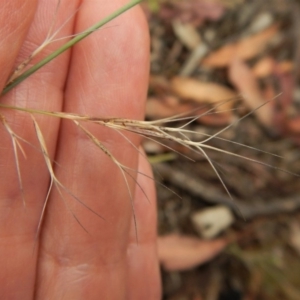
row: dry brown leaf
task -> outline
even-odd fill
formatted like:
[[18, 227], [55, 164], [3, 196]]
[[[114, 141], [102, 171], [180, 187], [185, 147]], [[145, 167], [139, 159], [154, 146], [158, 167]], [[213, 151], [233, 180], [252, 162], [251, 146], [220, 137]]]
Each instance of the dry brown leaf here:
[[259, 78], [266, 77], [270, 75], [273, 72], [274, 68], [275, 61], [274, 60], [272, 57], [268, 56], [269, 57], [264, 57], [258, 61], [257, 62], [253, 67], [252, 69], [254, 76], [258, 77]]
[[186, 236], [182, 236], [173, 234], [158, 238], [158, 254], [160, 262], [165, 270], [171, 271], [180, 270], [185, 270], [190, 269], [207, 262], [212, 259], [222, 251], [229, 243], [227, 239], [206, 240], [202, 240], [197, 238]]
[[[251, 70], [241, 59], [235, 58], [231, 63], [229, 67], [229, 77], [231, 82], [235, 85], [237, 89], [242, 95], [246, 103], [251, 110], [255, 109], [261, 105], [266, 101], [263, 96], [253, 72]], [[269, 128], [272, 126], [272, 118], [273, 114], [270, 104], [255, 111], [255, 114], [261, 123], [263, 125]]]
[[235, 43], [228, 44], [217, 50], [213, 52], [205, 58], [202, 62], [202, 66], [215, 67], [224, 67], [228, 66], [231, 62], [233, 57], [238, 58], [242, 60], [247, 60], [252, 58], [256, 56], [264, 50], [272, 38], [277, 34], [279, 25], [275, 24], [262, 31], [257, 34], [247, 37]]
[[284, 61], [276, 63], [273, 58], [269, 57], [264, 57], [258, 61], [253, 67], [252, 70], [255, 76], [259, 78], [267, 77], [273, 73], [274, 73], [274, 69], [275, 65], [276, 64], [278, 69], [283, 73], [287, 73], [292, 71], [293, 69], [293, 65], [291, 61]]
[[[192, 100], [198, 103], [209, 103], [216, 104], [221, 101], [228, 99], [232, 99], [237, 97], [237, 94], [232, 90], [224, 86], [214, 83], [202, 82], [198, 80], [184, 77], [176, 77], [171, 80], [170, 85], [172, 91], [183, 100]], [[218, 111], [231, 110], [233, 103], [232, 101], [228, 101], [221, 106], [215, 109]]]
[[166, 96], [161, 98], [149, 97], [146, 104], [146, 114], [148, 118], [153, 119], [159, 119], [173, 116], [186, 112], [192, 111], [194, 108], [190, 103], [186, 103], [184, 104], [179, 102], [179, 100], [175, 97], [170, 96]]
[[228, 125], [232, 122], [232, 114], [228, 113], [218, 113], [206, 114], [204, 113], [208, 110], [203, 110], [202, 114], [200, 109], [198, 115], [201, 115], [201, 117], [196, 120], [199, 123], [208, 126], [224, 127]]
[[274, 113], [273, 121], [275, 130], [279, 133], [286, 136], [292, 136], [298, 144], [298, 138], [293, 134], [293, 130], [297, 128], [297, 119], [296, 122], [291, 122], [290, 116], [293, 100], [293, 92], [295, 88], [295, 75], [291, 73], [287, 73], [283, 72], [278, 68], [278, 64], [276, 64], [274, 68], [274, 74], [279, 87], [281, 94], [278, 98], [276, 104], [276, 109]]
[[279, 62], [278, 65], [279, 70], [283, 73], [287, 73], [292, 72], [294, 68], [294, 64], [290, 61], [281, 61], [283, 62]]
[[296, 135], [294, 134], [299, 135], [300, 133], [300, 117], [298, 116], [293, 118], [289, 120], [288, 119], [287, 125], [287, 129], [291, 134]]
[[[202, 115], [196, 121], [199, 123], [209, 126], [217, 126], [219, 127], [228, 125], [232, 120], [232, 115], [228, 113], [220, 113], [204, 114], [207, 112], [207, 108], [198, 108], [195, 104], [189, 103], [180, 103], [177, 98], [175, 102], [176, 97], [169, 96], [167, 97], [158, 98], [152, 97], [148, 98], [146, 105], [146, 116], [150, 119], [159, 119], [171, 117], [184, 113], [185, 116], [189, 116]], [[174, 103], [170, 103], [173, 99]]]

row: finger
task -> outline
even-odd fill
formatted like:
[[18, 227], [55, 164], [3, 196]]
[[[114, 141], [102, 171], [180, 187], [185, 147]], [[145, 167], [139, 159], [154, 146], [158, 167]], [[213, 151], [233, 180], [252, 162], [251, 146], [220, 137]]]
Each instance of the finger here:
[[[4, 126], [0, 126], [1, 145], [0, 152], [1, 177], [0, 182], [0, 197], [1, 201], [0, 214], [0, 265], [1, 299], [28, 299], [32, 298], [35, 282], [36, 256], [33, 252], [36, 241], [36, 233], [43, 203], [45, 199], [49, 182], [49, 175], [45, 165], [44, 158], [40, 151], [30, 114], [1, 109], [1, 113], [5, 118], [7, 123], [13, 131], [34, 146], [33, 147], [19, 140], [26, 154], [26, 160], [19, 150], [20, 171], [23, 189], [23, 193], [20, 189], [15, 155], [13, 149], [11, 137]], [[2, 98], [1, 103], [22, 107], [49, 110], [59, 110], [62, 105], [62, 92], [68, 65], [68, 53], [46, 66]], [[15, 65], [25, 59], [46, 37], [56, 9], [57, 1], [42, 0], [39, 4], [33, 21], [16, 61], [10, 61], [7, 65]], [[4, 40], [8, 43], [11, 37], [16, 36], [17, 45], [21, 45], [24, 33], [24, 27], [21, 31], [22, 26], [28, 26], [29, 18], [35, 11], [34, 1], [24, 1], [18, 3], [19, 7], [11, 7], [12, 11], [6, 14], [19, 18], [13, 21], [20, 24], [14, 32], [13, 28], [8, 34], [8, 38]], [[58, 120], [35, 116], [42, 130], [51, 157], [53, 157], [56, 145], [56, 138], [59, 124]], [[71, 4], [62, 3], [57, 18], [57, 24], [60, 24], [70, 16], [70, 12], [75, 10], [76, 0]], [[71, 21], [61, 31], [61, 35], [70, 35], [73, 26]], [[49, 46], [46, 52], [57, 47], [62, 43], [58, 43]], [[11, 60], [15, 59], [15, 55], [6, 53]], [[16, 53], [15, 45], [12, 41], [12, 52]], [[8, 1], [9, 5], [20, 1]], [[19, 10], [23, 11], [23, 15], [19, 14]]]
[[1, 68], [0, 79], [0, 88], [2, 92], [2, 90], [7, 79], [11, 71], [14, 64], [16, 58], [23, 43], [34, 16], [36, 10], [37, 0], [27, 1], [17, 0], [19, 1], [7, 1], [2, 3], [0, 13], [0, 23], [1, 27], [0, 34], [0, 64]]
[[[132, 216], [131, 199], [122, 173], [109, 157], [93, 144], [89, 138], [70, 121], [63, 123], [57, 158], [59, 166], [56, 171], [58, 179], [76, 196], [77, 200], [62, 189], [63, 198], [56, 189], [51, 196], [43, 234], [43, 244], [41, 248], [41, 263], [39, 267], [40, 287], [37, 294], [40, 299], [50, 298], [56, 299], [62, 296], [71, 299], [93, 298], [112, 299], [124, 298], [127, 294], [126, 279], [127, 264], [126, 253], [130, 223]], [[147, 24], [139, 8], [134, 8], [109, 25], [106, 29], [100, 30], [74, 47], [72, 54], [72, 60], [66, 92], [65, 110], [91, 116], [114, 116], [141, 119], [143, 115], [148, 80], [149, 64], [149, 39], [147, 33]], [[137, 168], [137, 151], [118, 133], [96, 125], [92, 126], [85, 122], [81, 125], [91, 131], [120, 162], [133, 169]], [[76, 31], [82, 31], [128, 1], [97, 1], [91, 0], [83, 2], [76, 21]], [[134, 192], [134, 182], [127, 175], [130, 193]], [[78, 198], [94, 211], [102, 216], [105, 220], [97, 216], [79, 202]], [[139, 145], [139, 138], [131, 137], [134, 144]]]
[[[127, 252], [128, 254], [128, 264], [129, 272], [128, 277], [130, 294], [129, 299], [136, 300], [140, 299], [149, 300], [161, 299], [160, 275], [156, 241], [157, 239], [157, 222], [156, 195], [154, 181], [149, 178], [153, 178], [152, 170], [146, 158], [147, 157], [140, 156], [137, 180], [138, 184], [135, 193], [135, 197], [134, 204], [137, 222], [137, 227], [133, 221], [131, 223], [130, 241]], [[137, 242], [136, 235], [138, 239]]]

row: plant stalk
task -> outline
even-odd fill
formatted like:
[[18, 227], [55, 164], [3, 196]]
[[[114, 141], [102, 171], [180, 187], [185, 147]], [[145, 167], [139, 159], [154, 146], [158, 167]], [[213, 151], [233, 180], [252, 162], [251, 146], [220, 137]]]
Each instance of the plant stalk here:
[[111, 14], [89, 28], [85, 31], [81, 33], [76, 36], [42, 60], [30, 68], [12, 82], [5, 87], [0, 95], [1, 96], [5, 95], [8, 92], [13, 88], [35, 72], [42, 67], [61, 54], [76, 44], [101, 27], [120, 15], [141, 2], [143, 0], [132, 0], [132, 1], [115, 11]]

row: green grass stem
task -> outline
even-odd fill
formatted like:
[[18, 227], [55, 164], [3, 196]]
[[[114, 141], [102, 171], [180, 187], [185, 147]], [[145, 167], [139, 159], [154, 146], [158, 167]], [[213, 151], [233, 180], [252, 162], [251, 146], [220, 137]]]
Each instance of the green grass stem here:
[[62, 46], [33, 66], [26, 71], [12, 82], [5, 87], [2, 92], [0, 96], [4, 95], [17, 85], [34, 73], [42, 67], [61, 54], [76, 44], [101, 27], [120, 15], [141, 2], [143, 0], [132, 0], [132, 1], [115, 11], [111, 14], [89, 28], [85, 31], [79, 34], [66, 43]]

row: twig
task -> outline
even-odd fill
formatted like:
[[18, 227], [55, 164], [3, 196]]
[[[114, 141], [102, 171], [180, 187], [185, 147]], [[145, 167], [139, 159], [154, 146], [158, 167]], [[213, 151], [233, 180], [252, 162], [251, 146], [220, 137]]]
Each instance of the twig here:
[[210, 184], [205, 181], [195, 177], [183, 170], [173, 168], [167, 164], [156, 164], [155, 168], [166, 180], [200, 198], [199, 201], [204, 201], [213, 204], [222, 204], [227, 206], [236, 211], [236, 206], [238, 208], [244, 218], [247, 220], [261, 216], [272, 215], [282, 213], [291, 213], [300, 208], [300, 195], [298, 194], [291, 197], [281, 198], [276, 198], [271, 201], [264, 201], [261, 198], [257, 200], [245, 202], [240, 199], [234, 199], [234, 203], [225, 195], [217, 190], [214, 185]]

